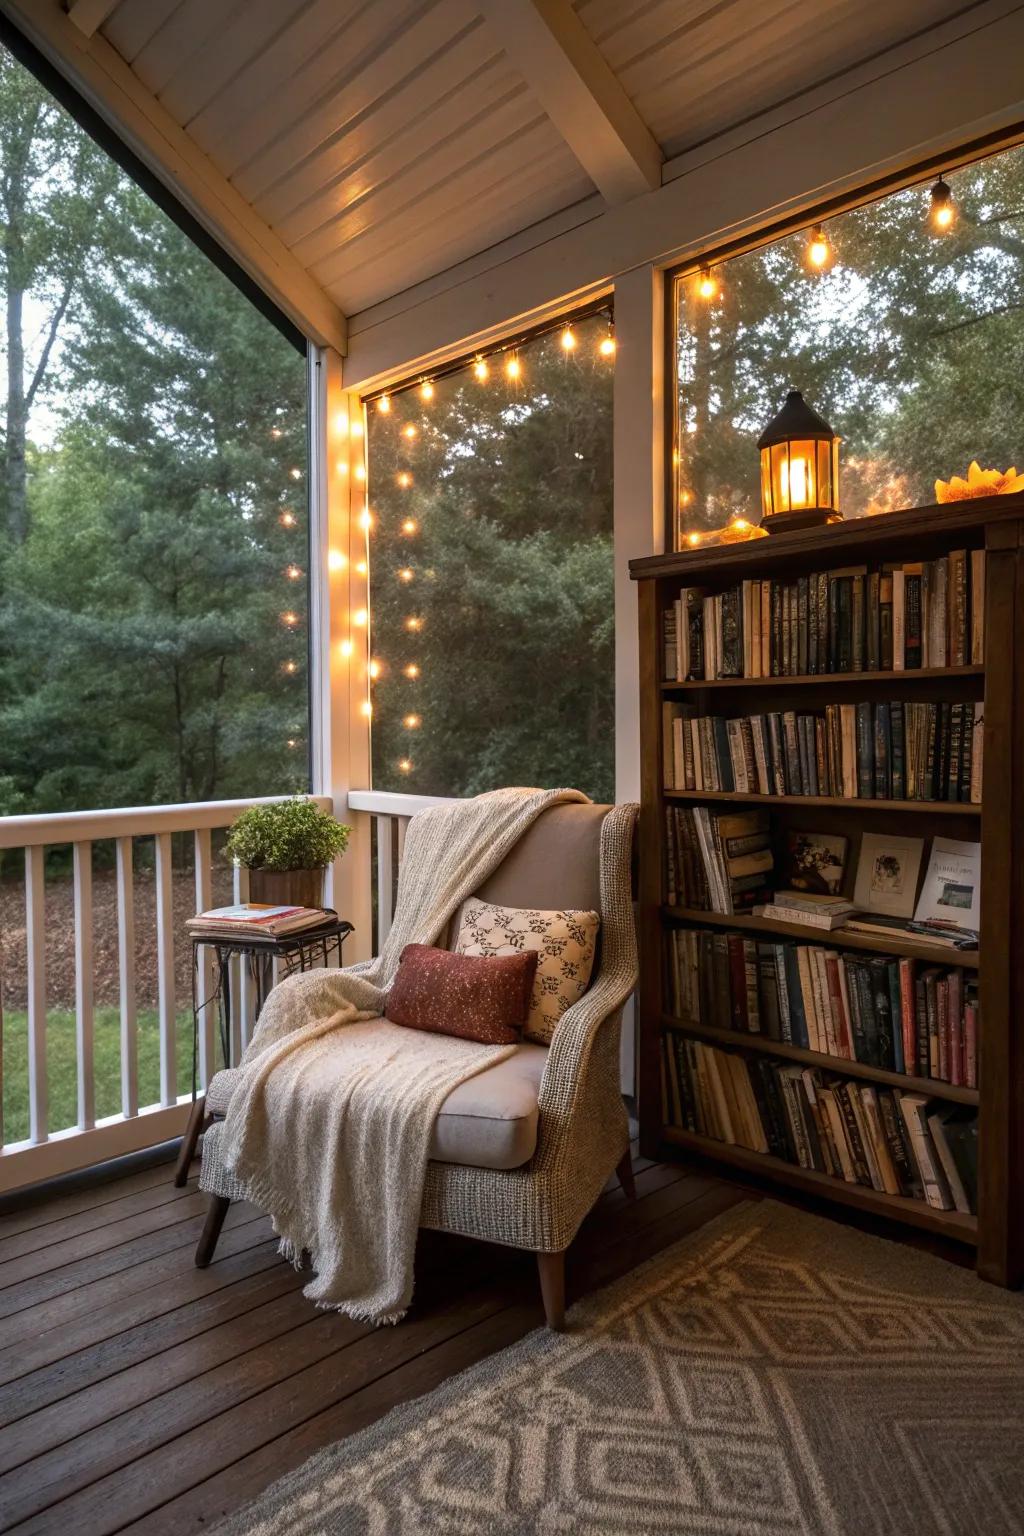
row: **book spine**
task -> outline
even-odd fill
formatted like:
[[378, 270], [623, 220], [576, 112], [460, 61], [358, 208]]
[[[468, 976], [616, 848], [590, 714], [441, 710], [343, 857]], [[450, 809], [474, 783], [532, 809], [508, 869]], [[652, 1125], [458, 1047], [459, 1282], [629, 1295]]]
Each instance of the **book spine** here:
[[872, 707], [869, 702], [856, 704], [856, 752], [857, 774], [857, 794], [859, 798], [874, 798], [875, 764], [874, 765]]
[[851, 624], [852, 628], [851, 647], [851, 671], [861, 671], [865, 670], [865, 625], [866, 619], [865, 576], [855, 575], [851, 582]]
[[906, 669], [919, 669], [922, 664], [922, 579], [920, 574], [906, 574], [905, 616], [904, 657]]
[[881, 604], [880, 600], [881, 584], [881, 573], [876, 571], [868, 574], [866, 590], [865, 637], [864, 654], [865, 668], [870, 671], [880, 670], [881, 665], [880, 626]]

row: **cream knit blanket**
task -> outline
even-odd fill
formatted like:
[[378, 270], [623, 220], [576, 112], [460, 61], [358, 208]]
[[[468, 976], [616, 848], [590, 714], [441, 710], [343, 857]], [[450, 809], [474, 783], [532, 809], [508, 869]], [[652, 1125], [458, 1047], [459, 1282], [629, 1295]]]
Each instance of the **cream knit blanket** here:
[[439, 1109], [454, 1087], [512, 1053], [513, 1046], [489, 1046], [376, 1022], [381, 1014], [405, 944], [435, 944], [461, 903], [476, 891], [542, 811], [557, 803], [587, 801], [579, 791], [507, 789], [420, 813], [409, 824], [400, 876], [395, 922], [378, 958], [346, 969], [313, 971], [287, 979], [271, 992], [234, 1079], [224, 1121], [206, 1133], [219, 1141], [219, 1156], [241, 1194], [271, 1214], [284, 1254], [297, 1264], [307, 1252], [316, 1274], [303, 1293], [313, 1301], [361, 1320], [398, 1322], [412, 1297], [414, 1253], [431, 1136]]

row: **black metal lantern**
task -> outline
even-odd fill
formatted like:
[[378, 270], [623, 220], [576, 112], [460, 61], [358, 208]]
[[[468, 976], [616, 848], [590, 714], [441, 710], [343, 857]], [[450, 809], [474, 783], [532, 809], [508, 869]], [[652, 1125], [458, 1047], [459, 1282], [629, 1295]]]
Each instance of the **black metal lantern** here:
[[840, 519], [838, 473], [839, 439], [826, 421], [808, 406], [798, 390], [790, 390], [783, 407], [766, 428], [758, 442], [761, 459], [763, 526], [770, 532], [823, 525]]

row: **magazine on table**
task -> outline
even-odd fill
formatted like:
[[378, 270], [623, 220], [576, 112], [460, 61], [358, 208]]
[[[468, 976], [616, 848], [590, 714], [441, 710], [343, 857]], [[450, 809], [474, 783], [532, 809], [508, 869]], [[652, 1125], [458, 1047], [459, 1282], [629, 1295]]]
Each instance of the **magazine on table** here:
[[205, 911], [190, 919], [185, 926], [189, 934], [196, 937], [209, 936], [227, 937], [233, 935], [256, 937], [278, 938], [326, 924], [335, 914], [327, 909], [314, 909], [292, 905], [275, 905], [263, 903], [240, 903]]

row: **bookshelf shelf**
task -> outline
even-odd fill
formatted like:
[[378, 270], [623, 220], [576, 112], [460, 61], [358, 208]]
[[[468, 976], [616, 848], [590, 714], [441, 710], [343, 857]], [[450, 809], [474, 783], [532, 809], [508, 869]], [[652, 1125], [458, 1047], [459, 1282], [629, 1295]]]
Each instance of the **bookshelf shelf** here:
[[762, 677], [732, 677], [713, 680], [681, 680], [663, 682], [660, 689], [667, 694], [715, 690], [805, 687], [827, 688], [836, 685], [843, 687], [853, 684], [862, 686], [941, 681], [945, 682], [984, 677], [984, 668], [981, 664], [946, 668], [915, 668], [896, 670], [841, 672]]
[[980, 817], [982, 813], [981, 803], [928, 800], [895, 800], [852, 797], [834, 797], [803, 795], [769, 795], [742, 792], [673, 790], [665, 789], [663, 793], [665, 800], [700, 803], [717, 801], [786, 806], [828, 807], [881, 812], [890, 812], [918, 814], [936, 814], [965, 817]]
[[[1024, 826], [1024, 492], [937, 507], [924, 507], [731, 545], [709, 545], [634, 561], [640, 628], [641, 803], [639, 892], [640, 982], [638, 1089], [641, 1152], [645, 1155], [699, 1155], [758, 1180], [976, 1245], [978, 1274], [1003, 1286], [1024, 1283], [1024, 912], [1021, 842], [1014, 829]], [[818, 930], [741, 913], [730, 916], [667, 903], [666, 823], [673, 810], [703, 806], [713, 812], [768, 810], [775, 850], [795, 831], [845, 837], [850, 854], [842, 893], [851, 895], [863, 836], [922, 837], [936, 836], [981, 843], [981, 935], [976, 950], [957, 951], [910, 934]], [[909, 960], [915, 985], [927, 968], [962, 973], [976, 1011], [981, 1087], [970, 1089], [866, 1066], [728, 1028], [724, 1012], [707, 1025], [673, 1015], [672, 969], [685, 947], [674, 936], [696, 926], [715, 932], [713, 985], [738, 987], [735, 938], [723, 970], [721, 933], [743, 938], [771, 937], [848, 951], [847, 968], [865, 977], [857, 952]], [[866, 706], [883, 743], [892, 702], [962, 710], [977, 725], [982, 781], [979, 802], [852, 798], [664, 788], [665, 746], [672, 761], [674, 719], [810, 712], [835, 724], [835, 706]], [[929, 1142], [969, 1171], [963, 1140], [943, 1133], [977, 1111], [977, 1217], [939, 1210], [920, 1200], [882, 1194], [784, 1159], [701, 1136], [666, 1121], [661, 1076], [672, 1060], [663, 1049], [668, 1028], [697, 1044], [690, 1091], [763, 1118], [762, 1104], [775, 1119], [775, 1153], [815, 1143], [809, 1120], [823, 1107], [801, 1096], [799, 1066], [824, 1073], [839, 1086], [824, 1101], [823, 1135], [844, 1136], [853, 1155], [858, 1134], [870, 1137], [881, 1162], [875, 1108], [902, 1129], [900, 1093], [932, 1099], [942, 1119], [918, 1125], [925, 1140], [905, 1150], [922, 1170]], [[745, 623], [770, 620], [772, 654], [794, 659], [816, 635], [817, 657], [880, 657], [891, 619], [872, 577], [899, 571], [892, 585], [892, 636], [920, 640], [922, 659], [941, 654], [972, 659], [971, 665], [681, 681], [664, 680], [666, 641], [687, 605], [675, 606], [683, 589], [700, 592], [711, 654], [742, 666]], [[686, 942], [690, 965], [710, 964], [706, 943]], [[819, 596], [804, 632], [799, 604], [814, 590]], [[682, 845], [698, 861], [713, 856], [699, 839]], [[819, 579], [857, 582], [865, 570], [864, 586], [833, 588]], [[904, 1106], [912, 1141], [916, 1107]], [[745, 654], [758, 666], [756, 639]]]
[[958, 1103], [975, 1106], [979, 1103], [979, 1090], [953, 1085], [939, 1080], [898, 1073], [769, 1039], [763, 1035], [735, 1030], [725, 1030], [668, 1015], [662, 1017], [664, 1028], [678, 1031], [726, 1048], [748, 1050], [829, 1070], [845, 1076], [851, 1076]]
[[974, 1246], [979, 1240], [977, 1218], [952, 1211], [943, 1211], [930, 1206], [925, 1201], [885, 1194], [858, 1184], [850, 1184], [822, 1173], [792, 1165], [776, 1157], [708, 1138], [677, 1127], [664, 1126], [661, 1133], [665, 1141], [680, 1148], [730, 1164], [740, 1170], [853, 1207], [943, 1235]]
[[900, 934], [878, 936], [841, 929], [823, 930], [805, 925], [785, 923], [743, 914], [729, 915], [692, 908], [666, 905], [663, 910], [666, 918], [706, 926], [728, 928], [755, 933], [797, 938], [809, 943], [818, 943], [844, 949], [853, 949], [917, 959], [929, 964], [940, 964], [974, 970], [979, 968], [980, 956], [979, 950], [957, 950]]

